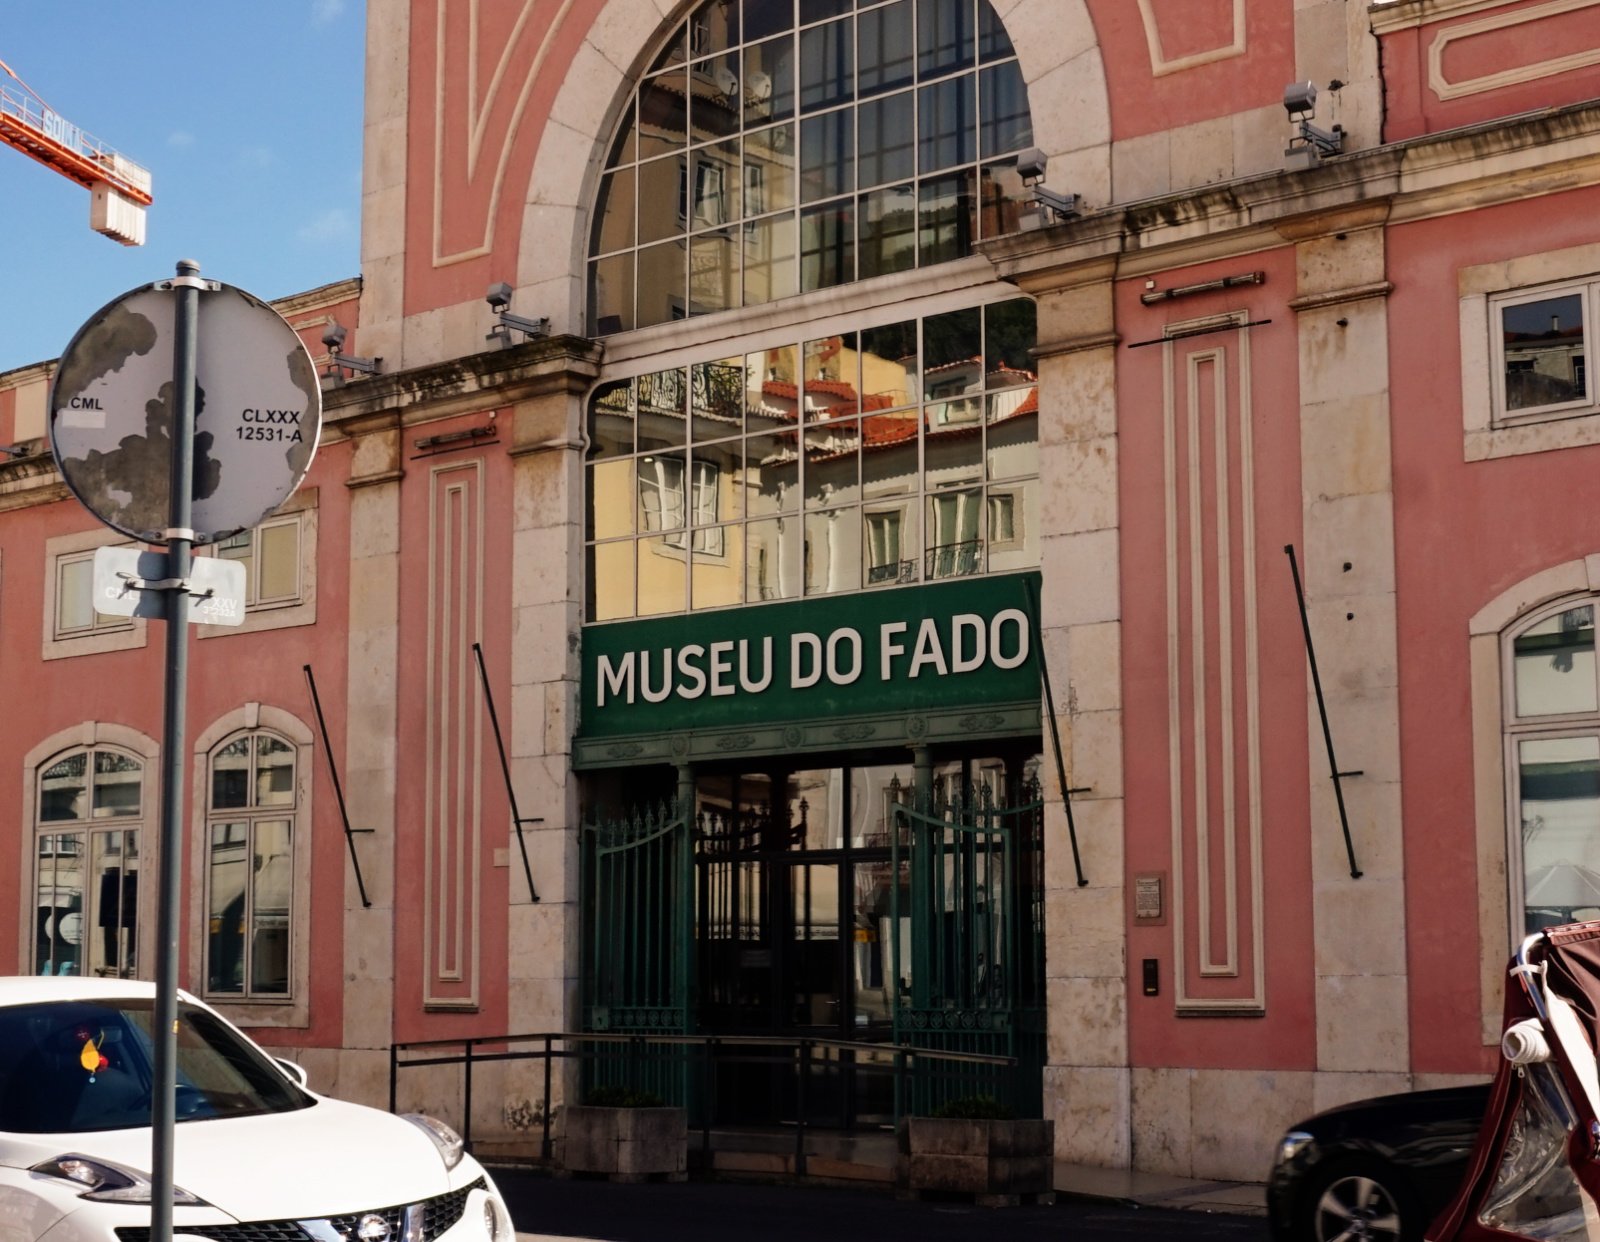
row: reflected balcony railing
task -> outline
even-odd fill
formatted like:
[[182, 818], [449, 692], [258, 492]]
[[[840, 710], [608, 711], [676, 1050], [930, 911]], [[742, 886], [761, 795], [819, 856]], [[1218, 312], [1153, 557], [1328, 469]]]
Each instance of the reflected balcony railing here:
[[894, 582], [899, 583], [907, 583], [915, 581], [916, 564], [914, 560], [906, 559], [868, 566], [867, 581], [869, 585]]
[[981, 558], [981, 539], [972, 539], [964, 541], [933, 546], [927, 550], [925, 575], [928, 580], [968, 575], [977, 572]]

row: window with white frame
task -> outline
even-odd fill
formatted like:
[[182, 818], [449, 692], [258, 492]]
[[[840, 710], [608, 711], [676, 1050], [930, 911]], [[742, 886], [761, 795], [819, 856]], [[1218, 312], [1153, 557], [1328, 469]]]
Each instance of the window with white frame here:
[[206, 902], [205, 975], [207, 995], [233, 1000], [288, 1000], [291, 992], [291, 941], [294, 913], [294, 824], [296, 808], [296, 748], [272, 732], [255, 731], [235, 735], [212, 752], [209, 763], [205, 866]]
[[216, 556], [243, 564], [246, 578], [246, 605], [250, 608], [273, 608], [301, 603], [302, 531], [302, 513], [293, 513], [270, 519], [217, 544]]
[[1489, 298], [1489, 316], [1494, 374], [1495, 419], [1502, 425], [1593, 413], [1599, 403], [1588, 385], [1586, 373], [1587, 337], [1600, 312], [1600, 280], [1590, 279], [1500, 293]]
[[1600, 916], [1600, 684], [1595, 645], [1596, 596], [1567, 600], [1544, 608], [1520, 620], [1506, 637], [1506, 741], [1511, 813], [1512, 898], [1514, 923], [1528, 930]]
[[138, 972], [140, 838], [142, 829], [144, 765], [141, 759], [113, 747], [80, 747], [47, 760], [35, 773], [33, 969], [36, 974], [132, 979]]
[[57, 641], [131, 629], [134, 623], [131, 617], [105, 615], [95, 610], [93, 586], [94, 549], [56, 556], [54, 563], [54, 588], [53, 637]]

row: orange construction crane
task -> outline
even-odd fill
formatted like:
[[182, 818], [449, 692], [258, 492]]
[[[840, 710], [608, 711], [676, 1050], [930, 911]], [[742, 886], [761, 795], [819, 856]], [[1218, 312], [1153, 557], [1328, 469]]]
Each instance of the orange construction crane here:
[[91, 228], [125, 245], [141, 245], [145, 239], [145, 209], [152, 201], [150, 172], [96, 140], [47, 106], [2, 59], [0, 67], [21, 89], [13, 89], [0, 80], [0, 141], [91, 190]]

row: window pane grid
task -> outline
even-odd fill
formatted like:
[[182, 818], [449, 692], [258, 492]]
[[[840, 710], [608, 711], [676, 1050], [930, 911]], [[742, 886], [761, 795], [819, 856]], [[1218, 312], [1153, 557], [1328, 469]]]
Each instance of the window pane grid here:
[[211, 803], [207, 826], [206, 909], [206, 986], [209, 994], [234, 1000], [284, 1000], [290, 997], [289, 965], [292, 921], [293, 821], [295, 803], [295, 747], [273, 734], [261, 732], [236, 736], [212, 753]]
[[[136, 976], [140, 853], [138, 820], [143, 810], [143, 763], [132, 756], [105, 748], [89, 748], [56, 759], [38, 772], [35, 835], [33, 970], [38, 974], [128, 978]], [[63, 832], [61, 824], [77, 825]]]
[[[1031, 361], [1036, 311], [1029, 299], [1011, 301], [773, 347], [747, 355], [639, 376], [598, 389], [589, 412], [587, 621], [605, 621], [1018, 569], [1037, 565], [1037, 395]], [[734, 388], [743, 407], [742, 437], [724, 434], [739, 425]]]
[[[808, 0], [802, 5], [751, 3], [709, 14], [700, 11], [679, 27], [657, 63], [669, 66], [642, 79], [612, 144], [595, 211], [590, 254], [590, 330], [599, 336], [779, 298], [966, 255], [976, 239], [1013, 230], [1024, 195], [1018, 180], [990, 170], [1033, 141], [1025, 90], [1009, 40], [985, 0], [894, 0], [857, 9], [836, 0]], [[762, 132], [785, 141], [781, 149], [751, 143]], [[706, 241], [689, 247], [676, 239], [704, 234]], [[911, 191], [896, 195], [867, 193], [892, 186]]]

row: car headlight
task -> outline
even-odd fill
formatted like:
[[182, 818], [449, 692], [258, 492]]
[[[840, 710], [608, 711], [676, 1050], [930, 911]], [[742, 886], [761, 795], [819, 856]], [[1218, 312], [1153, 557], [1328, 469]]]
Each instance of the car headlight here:
[[1289, 1163], [1316, 1140], [1312, 1134], [1302, 1131], [1290, 1130], [1280, 1139], [1277, 1150], [1275, 1163], [1280, 1165]]
[[465, 1152], [463, 1139], [447, 1124], [435, 1118], [422, 1114], [408, 1113], [402, 1115], [403, 1119], [412, 1123], [428, 1135], [439, 1151], [447, 1170], [453, 1170], [461, 1161]]
[[[111, 1162], [74, 1153], [69, 1153], [32, 1166], [31, 1172], [68, 1181], [85, 1188], [80, 1193], [81, 1198], [97, 1201], [148, 1205], [152, 1200], [153, 1185], [148, 1175]], [[175, 1205], [205, 1205], [205, 1201], [180, 1187], [173, 1186], [173, 1201]]]

